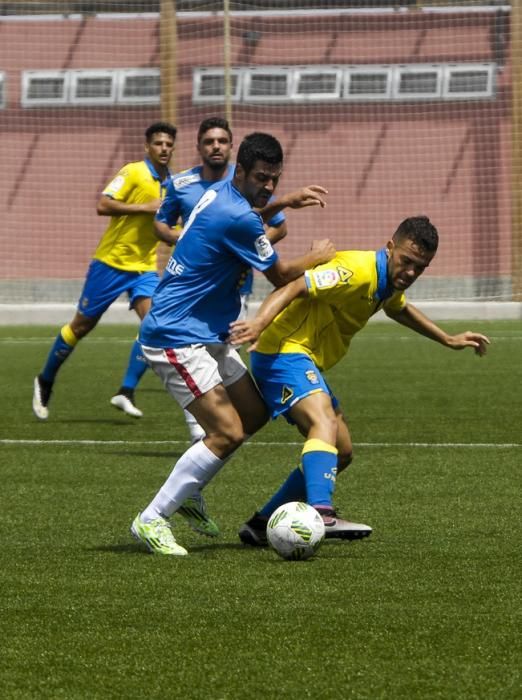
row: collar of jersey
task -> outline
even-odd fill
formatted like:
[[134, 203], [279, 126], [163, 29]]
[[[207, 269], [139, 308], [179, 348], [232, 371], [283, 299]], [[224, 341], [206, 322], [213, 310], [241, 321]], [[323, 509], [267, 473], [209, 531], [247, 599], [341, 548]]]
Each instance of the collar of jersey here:
[[[147, 158], [145, 158], [144, 161], [148, 168], [153, 178], [161, 182], [161, 179], [154, 166], [151, 161]], [[165, 179], [166, 181], [170, 176], [170, 170], [169, 172], [167, 168], [167, 175]]]
[[393, 287], [388, 283], [387, 266], [388, 258], [386, 252], [386, 247], [384, 247], [376, 252], [376, 262], [377, 278], [378, 282], [377, 286], [377, 290], [374, 296], [375, 300], [381, 302], [393, 295]]

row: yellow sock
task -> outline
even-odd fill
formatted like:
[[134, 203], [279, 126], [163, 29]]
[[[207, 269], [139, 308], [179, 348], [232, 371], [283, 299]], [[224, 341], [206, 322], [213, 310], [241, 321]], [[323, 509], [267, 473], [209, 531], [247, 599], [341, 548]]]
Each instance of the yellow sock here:
[[75, 335], [70, 325], [71, 324], [67, 324], [62, 327], [60, 332], [63, 339], [68, 346], [74, 347], [78, 343], [78, 339]]

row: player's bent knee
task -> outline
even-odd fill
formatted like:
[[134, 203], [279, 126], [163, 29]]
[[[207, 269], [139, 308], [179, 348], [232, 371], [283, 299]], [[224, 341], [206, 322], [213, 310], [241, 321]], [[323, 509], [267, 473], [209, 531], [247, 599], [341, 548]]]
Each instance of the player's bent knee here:
[[210, 449], [215, 448], [216, 452], [222, 455], [227, 455], [232, 453], [239, 447], [241, 446], [245, 439], [245, 434], [241, 426], [223, 430], [216, 433], [207, 434], [207, 442]]

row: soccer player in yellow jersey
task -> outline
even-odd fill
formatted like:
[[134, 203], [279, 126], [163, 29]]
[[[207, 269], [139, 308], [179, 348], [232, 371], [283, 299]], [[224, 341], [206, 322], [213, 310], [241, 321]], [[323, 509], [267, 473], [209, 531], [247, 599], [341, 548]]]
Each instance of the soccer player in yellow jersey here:
[[[154, 216], [160, 205], [170, 173], [168, 167], [174, 150], [176, 127], [166, 122], [157, 122], [148, 127], [145, 133], [145, 158], [141, 161], [126, 164], [104, 190], [97, 204], [97, 214], [110, 217], [110, 222], [96, 249], [89, 267], [76, 312], [71, 322], [63, 326], [53, 344], [41, 373], [34, 379], [33, 412], [41, 421], [49, 417], [49, 402], [58, 371], [73, 351], [79, 340], [92, 331], [104, 313], [121, 294], [126, 293], [133, 308], [141, 320], [150, 308], [151, 297], [158, 283], [156, 252], [160, 239], [171, 245], [176, 242], [177, 232], [157, 233], [154, 226]], [[136, 384], [147, 367], [136, 340], [132, 349], [128, 371], [134, 374]], [[136, 417], [143, 415], [134, 405], [132, 393], [118, 396], [124, 403], [116, 406]]]
[[294, 470], [276, 493], [239, 531], [240, 538], [245, 544], [266, 545], [266, 521], [278, 506], [291, 501], [306, 501], [320, 512], [325, 523], [327, 538], [357, 539], [371, 535], [372, 527], [339, 519], [332, 504], [336, 476], [352, 462], [352, 440], [337, 400], [321, 373], [336, 364], [348, 351], [353, 336], [364, 327], [372, 315], [382, 308], [390, 318], [449, 348], [459, 350], [470, 346], [480, 356], [485, 354], [490, 339], [481, 334], [469, 331], [450, 336], [405, 299], [405, 291], [428, 267], [438, 248], [438, 232], [426, 216], [405, 219], [383, 249], [376, 251], [341, 251], [329, 262], [315, 267], [293, 282], [271, 294], [263, 303], [255, 319], [231, 324], [233, 342], [255, 342], [250, 348], [252, 372], [273, 418], [282, 415], [305, 436], [300, 467]]

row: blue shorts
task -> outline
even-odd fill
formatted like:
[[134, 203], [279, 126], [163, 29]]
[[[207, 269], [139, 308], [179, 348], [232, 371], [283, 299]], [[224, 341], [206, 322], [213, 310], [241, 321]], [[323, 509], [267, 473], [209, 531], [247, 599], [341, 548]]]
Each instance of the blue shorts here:
[[129, 300], [129, 308], [133, 307], [135, 300], [140, 297], [151, 298], [159, 282], [159, 275], [155, 272], [132, 272], [120, 270], [97, 260], [92, 260], [89, 267], [77, 308], [79, 312], [86, 316], [95, 318], [101, 316], [123, 293], [127, 293]]
[[282, 414], [289, 423], [293, 423], [287, 412], [300, 400], [311, 394], [322, 391], [328, 394], [331, 398], [333, 407], [337, 408], [339, 403], [319, 370], [308, 355], [301, 353], [266, 354], [253, 351], [250, 355], [252, 373], [270, 412], [272, 419]]

